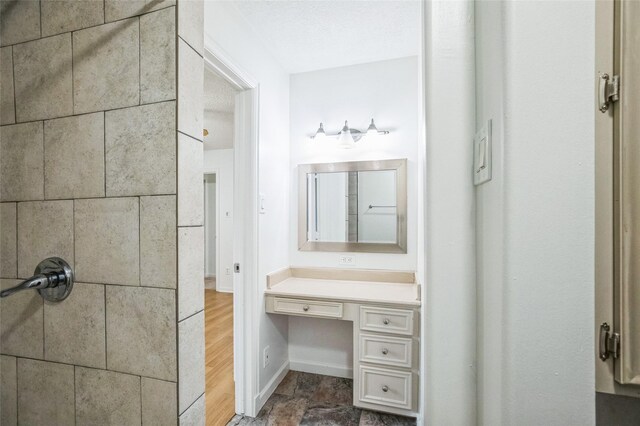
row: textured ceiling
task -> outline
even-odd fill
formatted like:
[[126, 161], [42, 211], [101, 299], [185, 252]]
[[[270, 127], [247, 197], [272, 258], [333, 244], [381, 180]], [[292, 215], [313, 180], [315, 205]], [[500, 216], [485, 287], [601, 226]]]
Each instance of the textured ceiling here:
[[205, 67], [204, 80], [204, 105], [205, 111], [232, 113], [234, 112], [235, 98], [236, 90], [225, 80], [217, 74]]
[[289, 74], [417, 55], [420, 47], [420, 0], [303, 0], [278, 1], [270, 0], [236, 0], [232, 3], [246, 19], [281, 65]]

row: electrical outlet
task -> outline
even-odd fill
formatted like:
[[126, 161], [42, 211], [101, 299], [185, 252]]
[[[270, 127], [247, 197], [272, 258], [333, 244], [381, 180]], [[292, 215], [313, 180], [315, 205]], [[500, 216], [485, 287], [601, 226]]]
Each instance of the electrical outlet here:
[[339, 263], [340, 265], [351, 266], [355, 266], [355, 256], [350, 256], [344, 255], [339, 257]]
[[230, 275], [231, 273], [231, 269], [227, 267], [225, 270], [226, 275]]
[[269, 365], [270, 361], [270, 346], [268, 346], [264, 348], [263, 355], [263, 368], [265, 368]]

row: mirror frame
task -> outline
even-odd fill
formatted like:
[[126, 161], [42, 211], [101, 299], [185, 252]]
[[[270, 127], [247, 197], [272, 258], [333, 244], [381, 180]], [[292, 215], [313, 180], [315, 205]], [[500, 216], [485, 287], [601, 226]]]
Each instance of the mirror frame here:
[[[298, 165], [298, 250], [303, 251], [342, 252], [389, 253], [407, 254], [407, 159], [392, 159], [390, 160], [359, 161], [332, 163], [306, 164]], [[396, 189], [397, 237], [397, 243], [325, 242], [308, 240], [308, 211], [307, 207], [308, 195], [307, 174], [314, 173], [372, 171], [377, 170], [395, 170], [397, 174]]]

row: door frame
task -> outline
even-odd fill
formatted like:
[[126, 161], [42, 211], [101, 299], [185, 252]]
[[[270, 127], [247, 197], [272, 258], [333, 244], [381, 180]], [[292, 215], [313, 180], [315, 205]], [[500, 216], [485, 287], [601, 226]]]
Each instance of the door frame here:
[[205, 67], [215, 71], [240, 91], [236, 97], [234, 150], [234, 262], [241, 265], [240, 273], [234, 273], [233, 283], [234, 327], [234, 359], [235, 413], [256, 416], [256, 396], [258, 392], [258, 347], [256, 338], [258, 303], [258, 181], [259, 92], [259, 84], [251, 75], [242, 70], [220, 46], [209, 38], [205, 37], [204, 61]]

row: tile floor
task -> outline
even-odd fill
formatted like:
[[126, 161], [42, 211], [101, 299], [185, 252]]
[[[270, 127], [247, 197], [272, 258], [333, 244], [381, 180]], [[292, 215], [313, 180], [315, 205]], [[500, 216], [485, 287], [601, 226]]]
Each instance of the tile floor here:
[[247, 425], [256, 426], [289, 426], [306, 425], [339, 426], [411, 426], [416, 425], [416, 419], [375, 412], [354, 407], [352, 403], [352, 380], [321, 375], [290, 371], [264, 406], [256, 418], [236, 416], [226, 426], [243, 426]]

